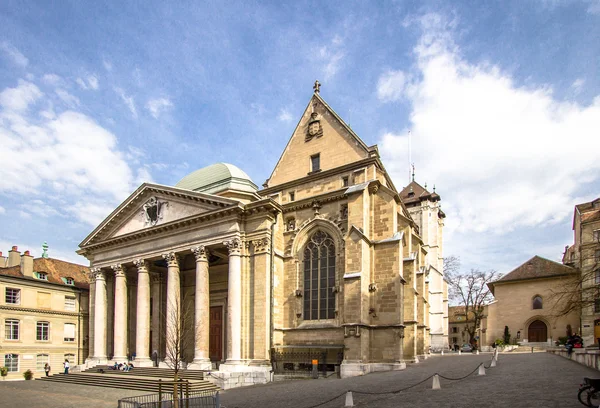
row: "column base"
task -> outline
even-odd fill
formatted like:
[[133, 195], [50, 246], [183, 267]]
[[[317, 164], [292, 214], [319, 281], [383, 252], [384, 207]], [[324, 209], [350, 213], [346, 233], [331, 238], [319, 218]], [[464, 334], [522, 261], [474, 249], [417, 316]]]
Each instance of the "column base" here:
[[113, 356], [111, 360], [111, 361], [119, 363], [126, 362], [130, 361], [129, 360], [127, 356]]
[[134, 366], [135, 367], [153, 367], [153, 362], [150, 358], [146, 358], [136, 357], [136, 359], [132, 361], [132, 363]]
[[340, 368], [340, 374], [341, 378], [346, 378], [365, 375], [374, 372], [389, 371], [393, 371], [406, 369], [406, 363], [402, 362], [386, 363], [365, 363], [361, 361], [349, 360], [342, 361]]
[[248, 365], [243, 361], [231, 361], [220, 365], [218, 375], [205, 377], [205, 379], [225, 390], [229, 389], [258, 384], [265, 384], [273, 381], [273, 374], [270, 366], [260, 365]]
[[196, 370], [203, 370], [208, 371], [212, 370], [212, 362], [208, 359], [194, 359], [191, 363], [187, 365], [187, 369]]

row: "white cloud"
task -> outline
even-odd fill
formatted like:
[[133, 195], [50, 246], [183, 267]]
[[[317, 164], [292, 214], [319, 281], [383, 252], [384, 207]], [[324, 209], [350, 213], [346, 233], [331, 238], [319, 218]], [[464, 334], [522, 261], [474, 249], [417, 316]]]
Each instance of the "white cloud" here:
[[71, 94], [65, 90], [63, 89], [56, 89], [56, 93], [61, 100], [70, 107], [75, 107], [79, 105], [80, 103], [79, 98]]
[[402, 71], [394, 71], [390, 70], [380, 76], [377, 86], [377, 94], [380, 101], [387, 102], [399, 100], [403, 96], [406, 80], [406, 74]]
[[103, 65], [107, 72], [108, 71], [112, 71], [113, 67], [111, 62], [106, 60], [103, 60]]
[[[412, 108], [410, 116], [413, 160], [417, 165], [417, 179], [437, 184], [439, 193], [443, 196], [448, 228], [462, 233], [481, 232], [504, 233], [520, 227], [546, 226], [571, 216], [573, 204], [581, 200], [577, 187], [586, 183], [597, 182], [600, 168], [596, 149], [581, 147], [598, 145], [597, 136], [600, 126], [600, 96], [588, 106], [556, 100], [548, 87], [528, 88], [520, 86], [498, 66], [466, 62], [453, 40], [451, 25], [438, 15], [427, 15], [420, 21], [423, 35], [414, 50], [417, 66], [414, 78], [421, 78], [408, 84], [397, 84], [405, 91]], [[406, 180], [408, 166], [406, 129], [398, 133], [386, 133], [378, 145], [392, 174], [399, 180]], [[388, 89], [389, 96], [399, 89]]]
[[26, 67], [29, 62], [27, 58], [15, 47], [6, 41], [2, 41], [4, 42], [0, 42], [0, 50], [4, 51], [5, 54], [17, 65], [22, 67]]
[[99, 84], [98, 79], [95, 75], [90, 75], [87, 77], [87, 81], [90, 88], [96, 90], [99, 88]]
[[21, 210], [20, 212], [19, 210], [19, 217], [25, 219], [31, 219], [31, 214], [30, 214], [26, 212]]
[[162, 97], [162, 98], [151, 99], [146, 103], [146, 108], [156, 120], [159, 117], [161, 113], [173, 107], [173, 105], [170, 99]]
[[0, 207], [0, 214], [5, 214], [6, 212], [5, 208], [1, 206]]
[[344, 40], [341, 36], [336, 34], [332, 39], [328, 45], [325, 45], [319, 48], [318, 53], [318, 57], [323, 64], [323, 70], [324, 80], [327, 80], [333, 77], [338, 72], [341, 67], [341, 64], [345, 56], [345, 52], [343, 48]]
[[588, 13], [596, 15], [600, 15], [600, 0], [590, 0], [589, 3], [589, 5], [587, 11]]
[[279, 114], [278, 116], [278, 120], [285, 122], [288, 122], [292, 120], [293, 118], [291, 114], [287, 108], [283, 109], [281, 109]]
[[584, 84], [585, 84], [585, 80], [581, 78], [577, 78], [572, 84], [571, 87], [576, 94], [580, 93], [582, 89]]
[[32, 199], [34, 200], [29, 200], [25, 203], [20, 206], [27, 212], [43, 218], [65, 216], [50, 205], [41, 200], [37, 199]]
[[30, 82], [22, 80], [19, 80], [17, 88], [7, 88], [0, 93], [0, 106], [7, 110], [14, 111], [22, 111], [27, 110], [29, 106], [39, 100], [43, 95], [43, 94], [36, 85]]
[[129, 109], [133, 117], [133, 118], [137, 119], [138, 116], [136, 107], [135, 102], [132, 96], [126, 95], [123, 89], [117, 87], [117, 88], [114, 89], [116, 93], [120, 96], [122, 100], [126, 105]]
[[[34, 113], [27, 110], [27, 106], [41, 98], [43, 103], [51, 104], [33, 84], [21, 81], [17, 87], [6, 89], [0, 93], [0, 144], [3, 148], [0, 152], [0, 195], [23, 196], [19, 216], [24, 217], [51, 215], [69, 215], [94, 226], [137, 186], [139, 177], [151, 181], [151, 175], [146, 167], [136, 168], [126, 159], [126, 155], [118, 149], [116, 136], [99, 125], [90, 117], [72, 110]], [[61, 211], [49, 204], [58, 195], [66, 202], [75, 204], [61, 207]], [[7, 95], [17, 95], [20, 102], [11, 99], [6, 103]], [[23, 95], [34, 95], [34, 97], [23, 97]]]
[[92, 89], [93, 90], [97, 90], [99, 87], [99, 83], [98, 78], [94, 75], [88, 75], [85, 79], [80, 77], [76, 78], [76, 82], [80, 87], [81, 89], [86, 90]]
[[62, 82], [62, 78], [59, 76], [55, 74], [47, 74], [43, 75], [42, 80], [45, 84], [54, 86], [58, 85]]

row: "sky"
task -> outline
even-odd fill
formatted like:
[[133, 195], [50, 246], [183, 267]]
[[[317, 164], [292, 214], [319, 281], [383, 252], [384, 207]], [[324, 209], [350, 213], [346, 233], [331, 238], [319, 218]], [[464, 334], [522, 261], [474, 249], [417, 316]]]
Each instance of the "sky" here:
[[143, 2], [17, 1], [0, 1], [0, 251], [7, 252], [13, 244], [40, 257], [42, 243], [47, 240], [51, 257], [87, 264], [87, 260], [75, 253], [80, 242], [117, 206], [144, 181], [174, 186], [184, 175], [218, 161], [240, 166], [259, 187], [269, 176], [312, 95], [314, 80], [322, 82], [321, 95], [369, 146], [377, 143], [384, 165], [399, 189], [409, 183], [409, 146], [416, 181], [439, 193], [446, 218], [443, 255], [460, 257], [463, 269], [493, 269], [505, 274], [535, 255], [559, 261], [565, 246], [573, 242], [572, 223], [574, 205], [600, 196], [600, 0], [434, 1], [252, 2], [219, 1], [197, 2], [147, 1]]

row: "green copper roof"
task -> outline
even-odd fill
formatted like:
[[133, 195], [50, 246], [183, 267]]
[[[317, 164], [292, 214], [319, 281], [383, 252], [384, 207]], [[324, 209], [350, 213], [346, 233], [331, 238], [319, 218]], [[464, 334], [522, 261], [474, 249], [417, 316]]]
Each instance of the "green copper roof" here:
[[214, 194], [227, 190], [233, 190], [249, 192], [256, 192], [258, 188], [246, 173], [234, 165], [226, 163], [217, 163], [195, 171], [182, 178], [174, 187], [212, 194]]

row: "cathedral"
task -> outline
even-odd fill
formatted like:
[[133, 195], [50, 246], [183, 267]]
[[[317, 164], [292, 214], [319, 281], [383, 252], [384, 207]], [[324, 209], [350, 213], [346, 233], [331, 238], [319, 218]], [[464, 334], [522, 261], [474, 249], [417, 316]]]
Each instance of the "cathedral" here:
[[[167, 365], [178, 357], [191, 369], [218, 371], [219, 385], [224, 388], [272, 381], [273, 375], [283, 370], [299, 370], [315, 363], [325, 371], [338, 371], [343, 378], [378, 371], [404, 369], [407, 363], [426, 358], [430, 350], [447, 348], [447, 285], [443, 277], [442, 236], [445, 215], [440, 207], [440, 196], [413, 181], [399, 192], [384, 167], [377, 146], [367, 146], [321, 97], [318, 81], [311, 99], [269, 178], [260, 189], [241, 168], [221, 162], [193, 172], [173, 186], [143, 183], [81, 242], [79, 252], [91, 263], [89, 365], [133, 359], [138, 366]], [[171, 349], [174, 342], [183, 348], [175, 358]]]

